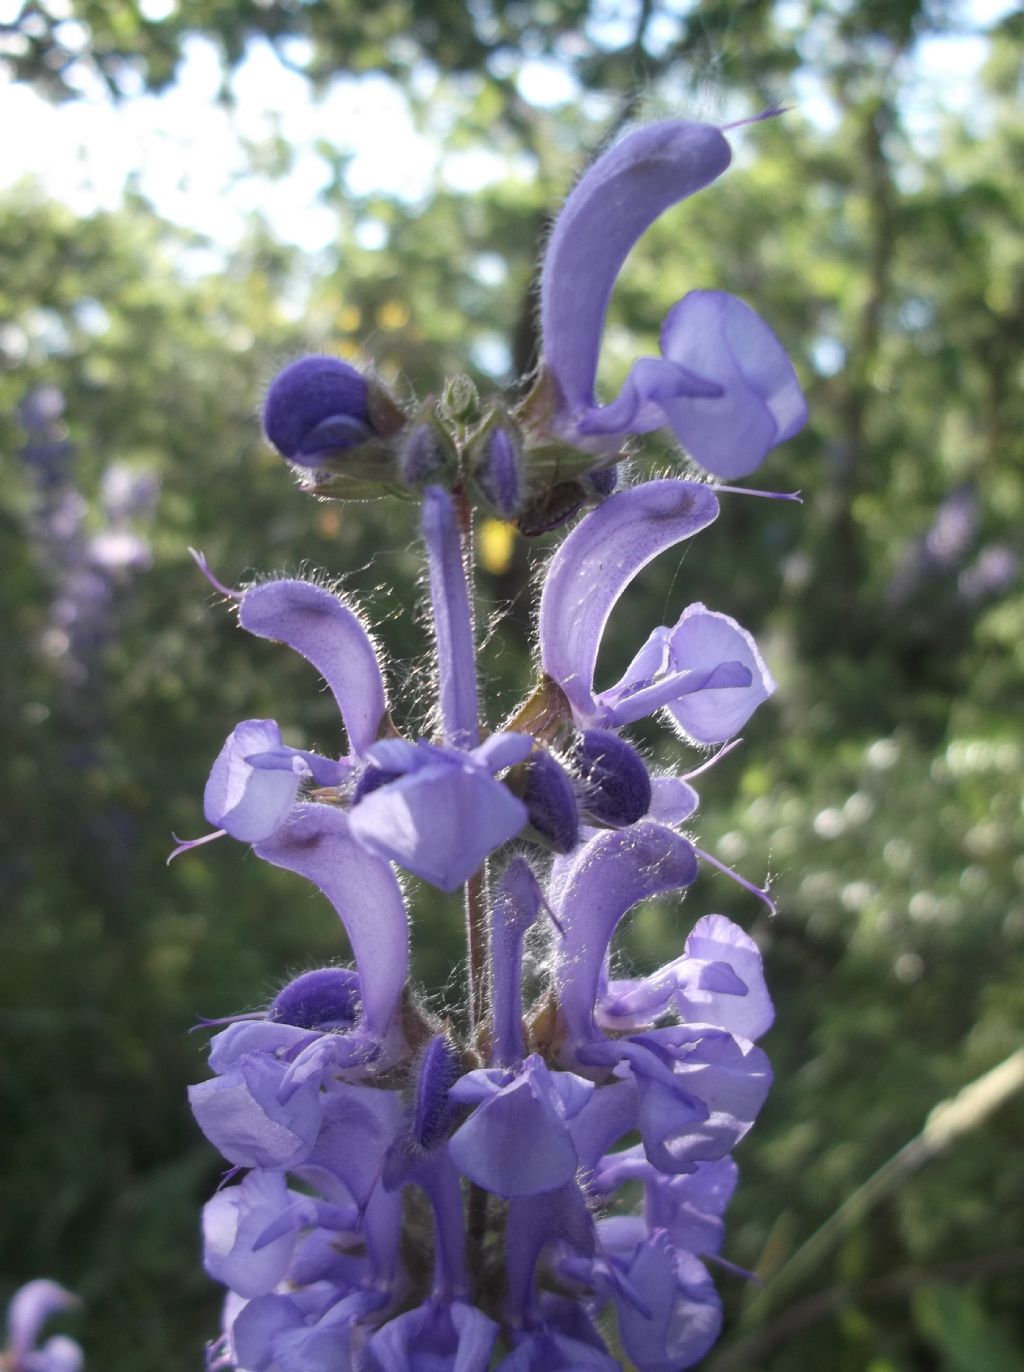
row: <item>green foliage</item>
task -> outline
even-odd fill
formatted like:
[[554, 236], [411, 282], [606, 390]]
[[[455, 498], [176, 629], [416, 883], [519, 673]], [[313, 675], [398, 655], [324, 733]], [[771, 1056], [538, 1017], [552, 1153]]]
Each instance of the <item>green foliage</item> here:
[[[261, 34], [316, 80], [372, 69], [406, 83], [414, 60], [443, 71], [428, 100], [408, 86], [425, 127], [450, 129], [450, 144], [507, 154], [509, 175], [471, 194], [440, 183], [425, 205], [350, 195], [331, 149], [339, 242], [316, 272], [254, 220], [245, 245], [209, 270], [211, 245], [162, 221], [135, 195], [116, 213], [79, 217], [25, 185], [0, 198], [0, 439], [4, 453], [0, 609], [22, 645], [0, 665], [8, 791], [0, 993], [7, 1189], [1, 1214], [8, 1285], [46, 1272], [82, 1293], [89, 1363], [110, 1372], [193, 1368], [216, 1321], [215, 1294], [198, 1269], [197, 1217], [218, 1165], [188, 1116], [183, 1088], [205, 1072], [193, 1019], [260, 1006], [290, 973], [344, 956], [344, 943], [323, 901], [224, 843], [163, 868], [171, 834], [201, 831], [201, 785], [224, 736], [240, 717], [277, 716], [291, 743], [336, 749], [337, 713], [304, 663], [241, 634], [184, 553], [192, 543], [231, 585], [261, 571], [318, 567], [372, 607], [414, 725], [425, 724], [427, 631], [400, 613], [419, 567], [409, 504], [317, 505], [301, 497], [258, 435], [258, 399], [277, 366], [304, 349], [324, 348], [371, 360], [404, 397], [435, 392], [449, 372], [468, 371], [482, 388], [507, 385], [534, 349], [532, 278], [544, 223], [583, 160], [614, 124], [642, 107], [657, 116], [717, 94], [744, 113], [812, 76], [835, 104], [834, 129], [797, 110], [735, 135], [744, 152], [719, 186], [666, 215], [631, 259], [615, 299], [601, 368], [610, 392], [639, 351], [653, 349], [664, 310], [694, 284], [736, 290], [773, 323], [806, 380], [812, 423], [769, 463], [765, 483], [805, 490], [804, 508], [732, 498], [698, 552], [654, 565], [618, 613], [603, 672], [625, 664], [646, 630], [700, 598], [756, 631], [781, 687], [738, 751], [702, 780], [701, 842], [754, 880], [770, 869], [781, 913], [772, 921], [721, 877], [702, 877], [687, 907], [721, 910], [752, 927], [764, 948], [779, 1019], [768, 1044], [778, 1079], [763, 1122], [739, 1155], [743, 1174], [725, 1252], [769, 1281], [762, 1304], [727, 1275], [728, 1338], [709, 1366], [859, 1372], [1015, 1367], [1024, 1336], [1019, 1305], [1022, 1105], [1018, 1098], [847, 1226], [821, 1263], [776, 1297], [770, 1280], [830, 1215], [921, 1128], [932, 1107], [1016, 1049], [1024, 1022], [1020, 698], [1024, 659], [1024, 599], [1019, 576], [985, 591], [973, 571], [988, 548], [1022, 555], [1021, 248], [1019, 20], [994, 31], [972, 114], [923, 139], [907, 118], [914, 44], [959, 20], [952, 6], [799, 4], [640, 6], [634, 27], [610, 34], [581, 3], [438, 7], [434, 0], [292, 6], [189, 0], [155, 21], [132, 3], [70, 2], [90, 42], [32, 0], [8, 27], [7, 59], [17, 74], [66, 99], [86, 66], [117, 88], [172, 80], [186, 35], [214, 37], [231, 63]], [[63, 390], [77, 482], [96, 521], [101, 474], [113, 460], [155, 471], [163, 482], [150, 569], [121, 588], [117, 632], [81, 686], [70, 685], [49, 630], [54, 580], [30, 537], [38, 497], [20, 461], [19, 401], [40, 381]], [[526, 682], [530, 560], [520, 544], [507, 568], [482, 578], [493, 621], [485, 658], [504, 717]], [[463, 935], [453, 902], [415, 891], [417, 972], [440, 1008]], [[553, 113], [532, 107], [513, 85], [523, 54], [563, 59], [590, 95]], [[682, 942], [692, 915], [660, 903], [634, 920], [622, 956], [645, 966]], [[935, 521], [944, 500], [968, 491], [973, 530], [943, 562]], [[378, 223], [381, 247], [359, 247], [358, 228]]]

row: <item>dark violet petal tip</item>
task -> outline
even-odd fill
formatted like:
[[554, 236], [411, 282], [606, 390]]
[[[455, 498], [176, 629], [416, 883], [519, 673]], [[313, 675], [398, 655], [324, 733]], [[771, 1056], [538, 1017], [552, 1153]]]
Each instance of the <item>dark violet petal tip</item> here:
[[366, 766], [359, 775], [352, 797], [353, 806], [357, 805], [363, 798], [403, 775], [401, 771], [384, 768], [371, 761]]
[[430, 1041], [422, 1057], [417, 1085], [413, 1133], [416, 1143], [426, 1150], [434, 1148], [447, 1136], [456, 1114], [456, 1108], [449, 1098], [448, 1093], [462, 1072], [457, 1051], [451, 1040], [444, 1034], [437, 1036]]
[[619, 477], [619, 466], [615, 464], [607, 467], [600, 468], [585, 475], [583, 479], [584, 484], [590, 488], [594, 496], [600, 500], [606, 499], [615, 492], [618, 487]]
[[301, 1028], [332, 1029], [352, 1027], [358, 1016], [360, 999], [359, 976], [353, 969], [339, 968], [316, 969], [301, 975], [286, 985], [276, 996], [267, 1013], [268, 1020]]
[[618, 828], [634, 823], [649, 811], [652, 798], [652, 783], [646, 766], [635, 749], [611, 732], [599, 730], [587, 730], [582, 737], [575, 755], [582, 783], [581, 804], [584, 811], [593, 820]]
[[538, 751], [531, 756], [525, 765], [526, 777], [522, 798], [526, 806], [531, 826], [557, 853], [567, 854], [576, 846], [579, 836], [579, 816], [575, 793], [571, 780], [559, 763], [546, 751]]
[[353, 446], [372, 436], [368, 386], [362, 375], [352, 366], [337, 358], [313, 355], [298, 360], [284, 369], [271, 383], [264, 406], [264, 425], [267, 437], [285, 458], [300, 462], [328, 450]]

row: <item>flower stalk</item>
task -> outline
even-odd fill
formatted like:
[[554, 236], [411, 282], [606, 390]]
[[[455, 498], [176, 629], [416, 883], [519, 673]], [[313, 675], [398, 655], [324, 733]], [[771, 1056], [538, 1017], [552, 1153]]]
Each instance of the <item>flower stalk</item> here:
[[[535, 387], [514, 413], [457, 376], [432, 400], [403, 408], [375, 377], [323, 355], [294, 362], [269, 389], [265, 430], [308, 490], [338, 498], [398, 491], [419, 504], [435, 662], [434, 734], [408, 739], [390, 724], [387, 668], [367, 625], [345, 598], [303, 580], [266, 581], [237, 594], [240, 628], [291, 647], [319, 669], [338, 703], [348, 750], [332, 758], [286, 743], [275, 720], [245, 720], [232, 730], [206, 784], [205, 813], [214, 828], [319, 889], [339, 915], [354, 965], [312, 969], [285, 986], [265, 1010], [222, 1022], [209, 1054], [213, 1076], [190, 1090], [196, 1121], [239, 1176], [210, 1201], [204, 1214], [205, 1268], [228, 1289], [222, 1336], [210, 1347], [208, 1367], [243, 1372], [438, 1372], [551, 1372], [579, 1367], [663, 1372], [694, 1366], [717, 1340], [722, 1307], [706, 1263], [718, 1261], [736, 1172], [731, 1153], [753, 1124], [772, 1077], [759, 1040], [774, 1018], [756, 944], [735, 924], [716, 913], [686, 920], [678, 956], [644, 976], [619, 975], [614, 936], [637, 904], [658, 895], [682, 905], [703, 861], [766, 901], [771, 897], [695, 845], [686, 829], [700, 801], [690, 782], [711, 763], [657, 773], [627, 735], [637, 720], [660, 716], [684, 746], [726, 751], [775, 685], [751, 635], [727, 615], [696, 602], [650, 632], [619, 681], [601, 689], [594, 676], [606, 627], [623, 592], [654, 558], [710, 527], [719, 512], [717, 491], [690, 475], [620, 487], [616, 466], [631, 438], [668, 426], [707, 473], [742, 477], [803, 422], [801, 392], [780, 344], [746, 304], [717, 292], [691, 292], [667, 316], [660, 359], [639, 359], [617, 400], [597, 403], [595, 373], [608, 295], [631, 244], [663, 210], [715, 180], [730, 160], [722, 129], [674, 120], [635, 132], [598, 160], [571, 194], [551, 236], [542, 274], [543, 363]], [[538, 609], [536, 683], [505, 725], [493, 731], [476, 657], [473, 512], [480, 507], [533, 535], [562, 525], [591, 505], [549, 561]], [[438, 1018], [411, 979], [410, 890], [399, 870], [463, 900], [467, 967], [462, 995]], [[640, 1184], [643, 1207], [622, 1212], [622, 1187]]]

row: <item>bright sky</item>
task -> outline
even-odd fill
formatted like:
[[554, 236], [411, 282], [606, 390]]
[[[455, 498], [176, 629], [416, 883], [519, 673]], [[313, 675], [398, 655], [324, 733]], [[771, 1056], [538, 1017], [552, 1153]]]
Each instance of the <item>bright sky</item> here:
[[[115, 107], [98, 83], [75, 102], [53, 107], [27, 88], [0, 79], [0, 129], [21, 131], [6, 141], [0, 167], [0, 191], [28, 175], [79, 214], [118, 206], [130, 177], [162, 216], [201, 233], [226, 248], [240, 240], [249, 213], [261, 209], [277, 236], [311, 253], [327, 247], [336, 237], [336, 213], [318, 199], [329, 178], [328, 166], [314, 147], [319, 139], [351, 156], [346, 181], [354, 196], [378, 193], [413, 201], [425, 196], [438, 173], [454, 188], [474, 189], [509, 172], [507, 161], [491, 150], [443, 152], [443, 125], [432, 138], [417, 131], [405, 96], [384, 77], [339, 78], [322, 97], [313, 98], [303, 78], [281, 64], [268, 43], [254, 43], [230, 81], [237, 103], [231, 112], [216, 102], [221, 75], [216, 49], [201, 39], [190, 40], [177, 84], [161, 96], [136, 95]], [[905, 113], [923, 137], [944, 111], [969, 117], [972, 82], [986, 50], [982, 37], [931, 38], [919, 48]], [[557, 63], [527, 60], [518, 70], [519, 89], [530, 102], [552, 108], [580, 96], [571, 77]], [[246, 141], [260, 143], [277, 134], [296, 154], [292, 171], [280, 181], [253, 173], [247, 163]], [[834, 116], [820, 85], [804, 75], [793, 96], [808, 116], [827, 124]], [[601, 40], [619, 42], [631, 16], [632, 4], [612, 4], [599, 24]], [[1004, 0], [973, 0], [965, 9], [979, 30], [1014, 8]], [[68, 45], [88, 41], [84, 28], [70, 19], [62, 25], [61, 40]], [[147, 17], [161, 18], [175, 0], [141, 0]], [[426, 67], [412, 75], [420, 94], [429, 95], [436, 79]], [[15, 0], [0, 0], [0, 22], [16, 9]], [[52, 14], [67, 0], [46, 0]]]

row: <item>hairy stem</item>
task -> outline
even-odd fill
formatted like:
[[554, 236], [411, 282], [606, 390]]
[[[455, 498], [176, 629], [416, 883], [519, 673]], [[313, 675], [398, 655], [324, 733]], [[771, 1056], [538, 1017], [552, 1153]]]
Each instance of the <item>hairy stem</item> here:
[[465, 903], [469, 994], [470, 1038], [474, 1036], [486, 1017], [488, 996], [487, 979], [487, 956], [488, 940], [487, 917], [487, 867], [485, 863], [467, 882], [465, 888]]

